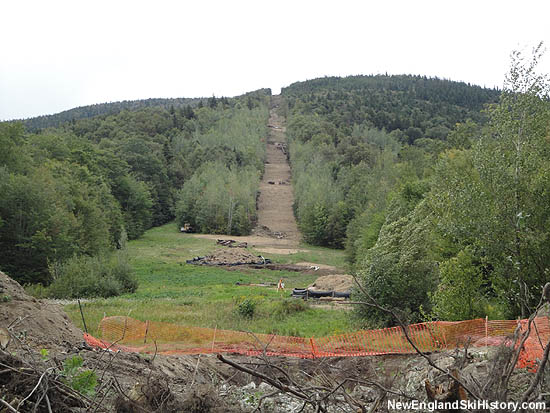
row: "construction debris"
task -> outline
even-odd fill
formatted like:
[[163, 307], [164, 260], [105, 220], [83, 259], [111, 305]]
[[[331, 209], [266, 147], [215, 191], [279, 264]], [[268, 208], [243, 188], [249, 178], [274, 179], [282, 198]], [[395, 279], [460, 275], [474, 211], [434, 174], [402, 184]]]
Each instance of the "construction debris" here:
[[229, 246], [237, 241], [233, 240], [229, 240], [217, 239], [216, 244], [224, 246]]
[[257, 256], [245, 250], [239, 249], [240, 250], [234, 249], [229, 250], [227, 249], [217, 249], [210, 255], [202, 257], [195, 257], [186, 261], [188, 264], [203, 265], [235, 266], [238, 265], [263, 265], [270, 264], [272, 260], [262, 257], [264, 256]]
[[259, 226], [253, 229], [253, 234], [257, 236], [268, 237], [279, 239], [282, 239], [287, 237], [286, 233], [275, 231], [273, 231], [268, 227], [264, 225], [263, 226]]
[[288, 149], [287, 150], [287, 145], [286, 143], [276, 142], [275, 145], [275, 147], [283, 152], [283, 154], [287, 155]]
[[189, 223], [185, 223], [181, 228], [180, 226], [180, 232], [183, 233], [190, 233], [194, 232], [193, 228], [192, 227]]
[[322, 291], [310, 289], [304, 289], [294, 288], [292, 292], [292, 297], [301, 298], [305, 300], [312, 298], [319, 299], [324, 297], [341, 298], [350, 298], [350, 292]]
[[244, 283], [236, 282], [235, 285], [240, 286], [245, 286], [264, 287], [276, 287], [277, 285], [277, 283]]
[[231, 240], [217, 239], [216, 244], [232, 248], [247, 248], [248, 246], [247, 242], [242, 242], [238, 243], [237, 244], [235, 240]]

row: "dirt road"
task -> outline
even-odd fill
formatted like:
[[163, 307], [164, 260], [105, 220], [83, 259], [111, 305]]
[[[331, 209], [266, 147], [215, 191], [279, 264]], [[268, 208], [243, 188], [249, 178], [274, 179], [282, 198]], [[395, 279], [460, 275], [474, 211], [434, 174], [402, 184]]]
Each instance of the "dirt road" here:
[[297, 246], [300, 239], [300, 235], [294, 215], [292, 207], [294, 201], [290, 167], [287, 157], [287, 141], [285, 133], [284, 119], [278, 115], [277, 110], [281, 102], [281, 95], [272, 96], [269, 123], [269, 133], [267, 143], [267, 155], [264, 175], [260, 185], [260, 195], [258, 205], [258, 226], [253, 232], [258, 235], [265, 235], [288, 241], [284, 243], [289, 247]]

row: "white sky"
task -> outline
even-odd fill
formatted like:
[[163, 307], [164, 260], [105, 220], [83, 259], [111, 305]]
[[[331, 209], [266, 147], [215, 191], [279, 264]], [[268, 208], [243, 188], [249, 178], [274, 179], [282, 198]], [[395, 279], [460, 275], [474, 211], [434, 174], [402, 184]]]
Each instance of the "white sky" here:
[[[550, 48], [550, 0], [497, 1], [489, 0], [434, 1], [422, 0], [302, 1], [264, 0], [124, 1], [82, 0], [60, 1], [0, 0], [0, 120], [37, 116], [95, 103], [156, 97], [232, 96], [268, 86], [275, 93], [292, 82], [324, 76], [385, 73], [435, 76], [487, 86], [502, 86], [511, 50], [535, 45], [542, 40]], [[550, 50], [544, 59], [543, 70], [549, 72]]]

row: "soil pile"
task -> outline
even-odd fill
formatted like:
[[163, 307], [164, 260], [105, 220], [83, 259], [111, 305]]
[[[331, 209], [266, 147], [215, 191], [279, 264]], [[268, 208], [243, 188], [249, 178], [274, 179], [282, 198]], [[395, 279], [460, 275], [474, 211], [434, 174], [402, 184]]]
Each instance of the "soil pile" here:
[[343, 292], [350, 291], [355, 284], [352, 276], [343, 274], [335, 274], [331, 275], [322, 276], [316, 279], [314, 283], [307, 287], [312, 290], [323, 291], [328, 291]]
[[74, 326], [60, 305], [36, 299], [26, 294], [21, 285], [0, 271], [0, 327], [6, 328], [10, 325], [13, 332], [25, 338], [32, 347], [39, 348], [52, 348], [53, 346], [64, 347], [68, 345], [74, 345], [83, 341], [83, 333]]

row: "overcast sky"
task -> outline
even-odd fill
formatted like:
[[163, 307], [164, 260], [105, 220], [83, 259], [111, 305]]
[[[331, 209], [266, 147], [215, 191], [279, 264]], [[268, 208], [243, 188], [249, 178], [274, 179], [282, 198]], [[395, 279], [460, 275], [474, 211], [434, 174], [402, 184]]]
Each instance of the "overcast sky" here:
[[[387, 0], [367, 1], [236, 0], [152, 1], [85, 0], [55, 1], [0, 0], [0, 120], [19, 118], [55, 113], [78, 106], [104, 102], [160, 97], [232, 96], [268, 86], [275, 93], [292, 82], [325, 76], [386, 73], [393, 74], [418, 74], [458, 80], [491, 87], [502, 87], [511, 50], [533, 46], [542, 40], [550, 48], [550, 0], [499, 1]], [[550, 73], [550, 50], [543, 61], [543, 69]]]

